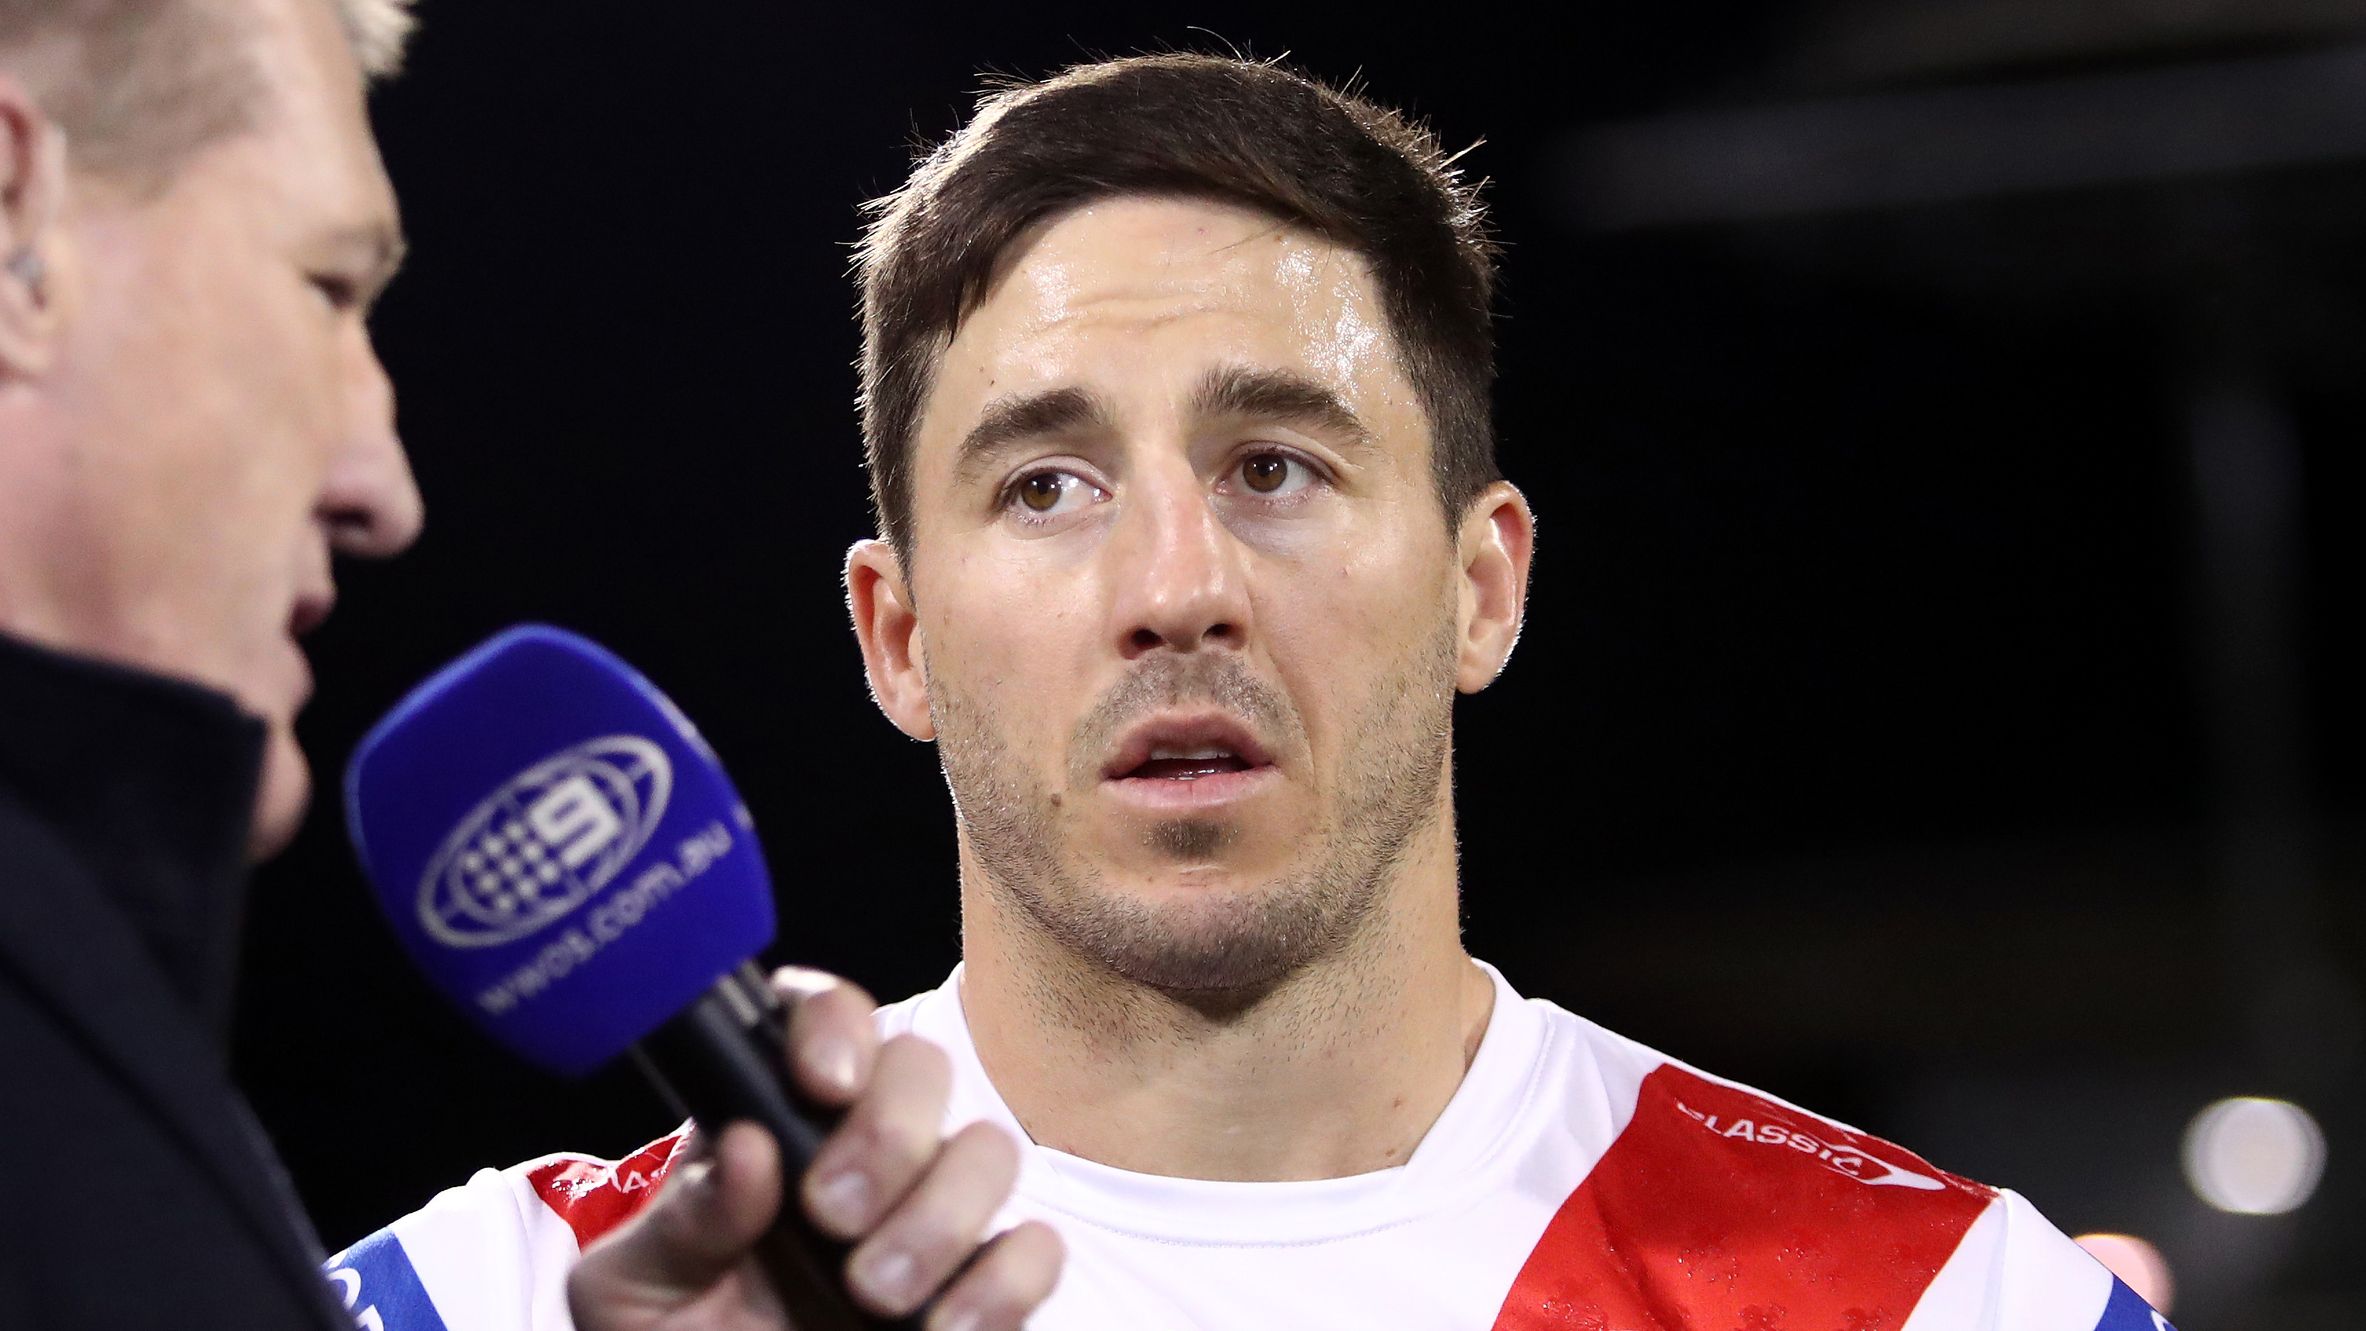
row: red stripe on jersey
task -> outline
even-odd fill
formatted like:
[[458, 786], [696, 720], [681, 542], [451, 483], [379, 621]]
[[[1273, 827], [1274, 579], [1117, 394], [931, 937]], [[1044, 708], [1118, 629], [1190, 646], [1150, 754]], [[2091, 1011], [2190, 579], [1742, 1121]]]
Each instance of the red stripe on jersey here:
[[1558, 1211], [1519, 1274], [1494, 1324], [1495, 1331], [1896, 1331], [1994, 1192], [1981, 1185], [1945, 1174], [1904, 1150], [1665, 1064], [1644, 1079], [1630, 1124]]
[[558, 1159], [529, 1171], [528, 1180], [541, 1200], [573, 1229], [581, 1248], [629, 1219], [650, 1201], [688, 1136], [685, 1129], [653, 1142], [615, 1163], [592, 1159]]

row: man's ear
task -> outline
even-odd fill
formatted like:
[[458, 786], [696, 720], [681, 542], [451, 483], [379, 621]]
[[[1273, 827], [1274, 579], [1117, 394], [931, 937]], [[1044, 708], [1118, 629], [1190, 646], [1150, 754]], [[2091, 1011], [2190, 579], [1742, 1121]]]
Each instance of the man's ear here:
[[863, 656], [866, 675], [874, 701], [891, 722], [912, 738], [925, 741], [936, 738], [926, 685], [925, 648], [909, 588], [897, 554], [887, 541], [873, 539], [856, 542], [848, 551], [845, 574], [848, 607]]
[[0, 74], [0, 380], [38, 374], [47, 369], [55, 352], [59, 322], [56, 286], [63, 264], [59, 223], [66, 183], [66, 145], [64, 135], [16, 80]]
[[1508, 482], [1495, 482], [1468, 505], [1457, 536], [1460, 567], [1457, 689], [1474, 694], [1492, 682], [1509, 658], [1522, 627], [1534, 534], [1534, 517], [1522, 493]]

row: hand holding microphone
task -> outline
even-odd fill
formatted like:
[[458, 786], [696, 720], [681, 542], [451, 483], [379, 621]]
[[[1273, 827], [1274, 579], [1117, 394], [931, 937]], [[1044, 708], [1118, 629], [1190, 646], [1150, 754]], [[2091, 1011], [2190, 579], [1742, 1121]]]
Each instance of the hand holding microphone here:
[[[823, 1145], [792, 1201], [829, 1236], [855, 1244], [845, 1268], [865, 1307], [886, 1313], [907, 1309], [958, 1271], [960, 1276], [937, 1297], [923, 1324], [932, 1331], [1016, 1329], [1050, 1291], [1061, 1260], [1059, 1240], [1040, 1223], [1014, 1227], [980, 1250], [976, 1238], [1011, 1186], [1017, 1157], [1007, 1135], [978, 1123], [945, 1141], [938, 1136], [949, 1075], [940, 1050], [911, 1036], [879, 1044], [871, 1016], [872, 998], [851, 984], [816, 972], [787, 970], [772, 977], [790, 1003], [789, 1061], [799, 1088], [818, 1104], [847, 1109], [847, 1121]], [[742, 1121], [711, 1143], [706, 1159], [667, 1183], [657, 1200], [629, 1226], [588, 1250], [570, 1282], [570, 1299], [580, 1331], [645, 1331], [690, 1326], [809, 1326], [807, 1321], [784, 1315], [773, 1281], [747, 1262], [777, 1213], [785, 1170], [770, 1134]], [[858, 1185], [831, 1187], [851, 1173]], [[698, 1321], [678, 1320], [695, 1308]]]
[[673, 1175], [643, 1214], [586, 1251], [569, 1284], [576, 1320], [584, 1329], [793, 1326], [802, 1331], [924, 1325], [934, 1331], [1016, 1327], [1049, 1292], [1060, 1262], [1059, 1240], [1041, 1224], [1022, 1225], [981, 1246], [978, 1240], [1015, 1179], [1016, 1145], [989, 1124], [940, 1137], [950, 1075], [941, 1051], [911, 1036], [879, 1043], [867, 994], [816, 972], [784, 971], [768, 982], [747, 963], [773, 936], [772, 894], [747, 812], [697, 731], [645, 680], [596, 645], [557, 630], [527, 626], [499, 635], [416, 688], [362, 743], [346, 776], [351, 835], [399, 938], [438, 985], [493, 1037], [547, 1069], [575, 1076], [628, 1052], [701, 1131], [704, 1157]]

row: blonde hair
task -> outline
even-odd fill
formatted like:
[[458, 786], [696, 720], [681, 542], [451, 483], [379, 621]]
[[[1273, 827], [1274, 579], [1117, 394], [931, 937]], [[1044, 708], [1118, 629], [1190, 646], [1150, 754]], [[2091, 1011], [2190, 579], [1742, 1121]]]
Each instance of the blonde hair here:
[[336, 8], [354, 54], [366, 78], [375, 82], [398, 74], [416, 19], [412, 11], [412, 0], [335, 0]]
[[[220, 0], [0, 0], [0, 70], [19, 75], [46, 114], [66, 130], [78, 169], [160, 188], [196, 150], [252, 126], [260, 108], [259, 82], [240, 39], [252, 15]], [[308, 0], [332, 6], [365, 78], [375, 82], [397, 74], [415, 21], [409, 0]]]

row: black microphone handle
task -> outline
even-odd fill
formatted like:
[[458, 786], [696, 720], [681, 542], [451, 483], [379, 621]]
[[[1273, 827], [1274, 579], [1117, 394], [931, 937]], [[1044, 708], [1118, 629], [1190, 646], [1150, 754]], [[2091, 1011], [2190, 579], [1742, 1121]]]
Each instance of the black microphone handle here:
[[803, 1214], [799, 1184], [839, 1114], [813, 1105], [789, 1084], [786, 1066], [787, 1011], [762, 973], [751, 963], [724, 977], [705, 996], [634, 1046], [634, 1058], [670, 1106], [712, 1137], [730, 1122], [749, 1119], [770, 1131], [782, 1149], [782, 1209], [756, 1252], [799, 1331], [918, 1331], [926, 1309], [907, 1318], [890, 1320], [865, 1312], [853, 1302], [843, 1279], [849, 1246], [820, 1233]]

